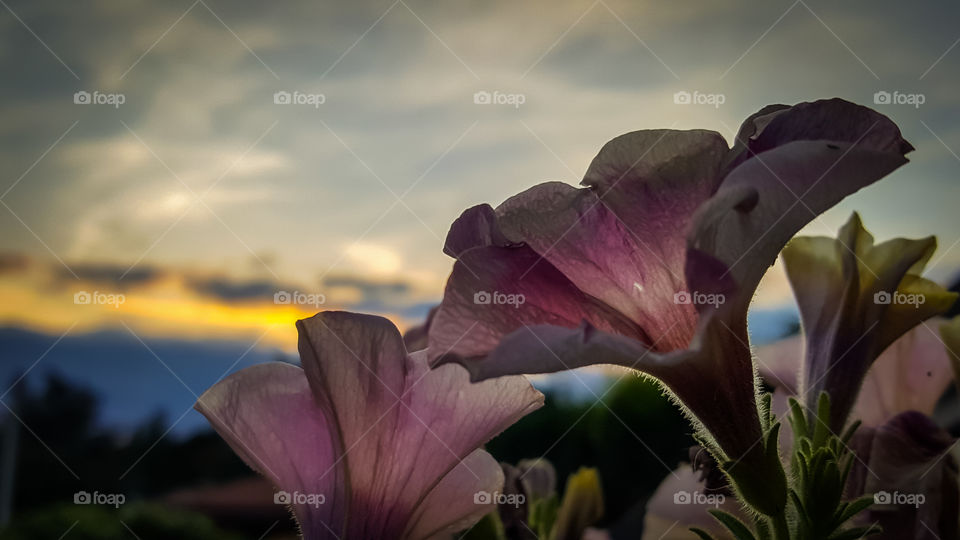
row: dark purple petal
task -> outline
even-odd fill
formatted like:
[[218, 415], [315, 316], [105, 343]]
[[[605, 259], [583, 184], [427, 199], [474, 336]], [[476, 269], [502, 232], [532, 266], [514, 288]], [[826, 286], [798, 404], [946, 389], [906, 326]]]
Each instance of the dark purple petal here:
[[[902, 154], [877, 151], [848, 143], [816, 141], [797, 141], [778, 147], [743, 163], [730, 173], [715, 196], [699, 209], [690, 239], [691, 246], [713, 256], [727, 266], [741, 293], [733, 300], [744, 312], [763, 275], [789, 240], [804, 226], [848, 195], [876, 181], [906, 162]], [[710, 289], [710, 283], [688, 282], [691, 290]], [[688, 267], [688, 276], [697, 276]]]
[[895, 540], [938, 538], [944, 540], [957, 538], [958, 493], [957, 488], [957, 463], [949, 452], [956, 440], [936, 425], [930, 418], [920, 412], [906, 412], [897, 416], [878, 428], [863, 428], [851, 440], [851, 447], [857, 455], [848, 482], [847, 489], [851, 495], [879, 495], [877, 503], [859, 518], [864, 524], [877, 522], [885, 529], [878, 539]]
[[513, 247], [476, 247], [461, 254], [447, 283], [443, 302], [434, 319], [429, 335], [429, 350], [432, 358], [453, 357], [471, 358], [485, 355], [507, 334], [525, 325], [540, 322], [573, 328], [585, 320], [602, 329], [646, 341], [646, 337], [636, 325], [609, 307], [581, 291], [547, 261], [541, 258], [528, 246]]
[[885, 116], [871, 109], [837, 98], [802, 103], [789, 107], [782, 105], [767, 106], [747, 119], [741, 127], [734, 145], [733, 159], [730, 164], [731, 168], [763, 152], [794, 141], [826, 141], [856, 143], [874, 150], [902, 155], [911, 152], [914, 148], [902, 138], [899, 128]]

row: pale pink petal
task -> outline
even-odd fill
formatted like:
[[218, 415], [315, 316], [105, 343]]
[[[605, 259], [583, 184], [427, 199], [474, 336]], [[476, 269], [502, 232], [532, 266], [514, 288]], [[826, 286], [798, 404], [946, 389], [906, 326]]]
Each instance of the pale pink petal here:
[[324, 503], [315, 506], [306, 504], [294, 505], [293, 509], [304, 536], [313, 539], [336, 539], [341, 534], [346, 510], [344, 488], [346, 476], [343, 466], [337, 462], [335, 451], [336, 441], [322, 411], [316, 404], [302, 369], [289, 364], [271, 363], [252, 366], [231, 375], [213, 386], [202, 395], [195, 406], [238, 455], [252, 468], [265, 476], [279, 489], [293, 496], [297, 494], [314, 497], [299, 500]]
[[485, 515], [496, 510], [497, 506], [491, 497], [476, 497], [485, 493], [490, 494], [502, 491], [504, 482], [503, 472], [497, 461], [489, 454], [482, 450], [475, 450], [442, 479], [425, 498], [408, 526], [408, 532], [403, 536], [412, 540], [428, 538], [439, 538], [468, 528]]
[[900, 413], [912, 410], [931, 416], [937, 403], [953, 380], [953, 374], [947, 350], [936, 331], [939, 321], [930, 321], [910, 331], [885, 350], [874, 363], [865, 379], [851, 417], [862, 420], [866, 426], [879, 426]]
[[[430, 371], [425, 350], [407, 356], [398, 329], [384, 318], [339, 312], [325, 312], [299, 322], [301, 358], [314, 394], [342, 439], [341, 453], [349, 471], [350, 513], [344, 536], [351, 538], [400, 538], [428, 494], [463, 460], [479, 446], [530, 411], [540, 406], [543, 398], [524, 378], [507, 378], [471, 386], [466, 372], [453, 365]], [[450, 515], [452, 521], [466, 517]], [[484, 477], [473, 471], [479, 481]]]
[[803, 354], [804, 340], [802, 335], [798, 334], [755, 348], [754, 357], [760, 376], [766, 383], [783, 390], [788, 394], [796, 394], [800, 378], [800, 372], [803, 366]]
[[[711, 516], [707, 510], [718, 508], [743, 518], [740, 506], [733, 497], [708, 494], [698, 472], [693, 471], [688, 464], [683, 464], [671, 474], [667, 475], [648, 502], [644, 521], [643, 540], [687, 540], [697, 537], [689, 531], [689, 527], [697, 527], [712, 533], [715, 538], [722, 539], [728, 538], [722, 525]], [[714, 505], [708, 502], [720, 503]]]

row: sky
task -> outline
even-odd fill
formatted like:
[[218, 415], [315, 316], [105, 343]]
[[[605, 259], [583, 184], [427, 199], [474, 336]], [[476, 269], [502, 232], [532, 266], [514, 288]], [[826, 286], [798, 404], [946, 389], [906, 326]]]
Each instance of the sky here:
[[[416, 323], [439, 298], [452, 261], [440, 251], [448, 226], [466, 207], [496, 203], [537, 183], [554, 179], [576, 184], [604, 142], [630, 130], [657, 128], [717, 130], [730, 141], [743, 118], [770, 103], [792, 103], [836, 96], [873, 107], [894, 119], [916, 148], [908, 165], [818, 218], [804, 233], [831, 236], [855, 209], [877, 238], [939, 236], [940, 248], [929, 268], [929, 277], [946, 283], [960, 270], [960, 156], [960, 6], [955, 2], [904, 3], [792, 1], [445, 1], [264, 2], [205, 0], [157, 2], [108, 0], [68, 2], [2, 0], [0, 23], [0, 327], [26, 330], [56, 339], [118, 331], [143, 340], [227, 341], [262, 351], [295, 351], [294, 320], [324, 308], [384, 313], [403, 327]], [[759, 307], [777, 309], [792, 302], [780, 267], [774, 267], [755, 300]], [[687, 92], [704, 103], [675, 104], [676, 92]], [[889, 92], [891, 103], [874, 103], [878, 92]], [[291, 303], [276, 303], [279, 292], [290, 293]]]

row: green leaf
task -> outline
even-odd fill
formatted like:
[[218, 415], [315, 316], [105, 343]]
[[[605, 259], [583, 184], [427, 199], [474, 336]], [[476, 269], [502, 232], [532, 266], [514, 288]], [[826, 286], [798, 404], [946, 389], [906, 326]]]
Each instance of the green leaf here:
[[459, 537], [462, 540], [506, 540], [506, 537], [503, 524], [497, 511], [493, 511], [485, 516], [472, 527]]
[[844, 446], [848, 444], [850, 440], [862, 423], [860, 420], [856, 420], [846, 429], [844, 433], [840, 439]]
[[757, 540], [753, 534], [745, 524], [733, 515], [721, 510], [711, 509], [707, 511], [731, 532], [737, 540]]
[[815, 419], [816, 423], [813, 430], [813, 448], [819, 448], [825, 444], [831, 435], [829, 428], [830, 416], [830, 401], [829, 396], [826, 391], [822, 391], [818, 397], [817, 412]]
[[767, 518], [758, 516], [755, 520], [754, 523], [758, 540], [774, 540], [769, 526], [766, 520]]
[[839, 510], [836, 520], [838, 526], [841, 525], [858, 514], [862, 511], [870, 507], [874, 503], [874, 499], [872, 495], [868, 495], [844, 504]]
[[875, 524], [869, 526], [853, 528], [838, 532], [828, 537], [828, 540], [855, 540], [880, 533], [882, 532], [882, 528]]
[[604, 504], [602, 491], [597, 470], [593, 468], [582, 468], [568, 478], [566, 489], [552, 530], [549, 536], [550, 540], [579, 540], [587, 527], [594, 524], [603, 516]]
[[796, 439], [806, 438], [809, 437], [808, 426], [806, 419], [799, 401], [792, 397], [789, 397], [789, 404], [791, 412], [790, 421]]
[[692, 526], [689, 530], [698, 536], [703, 540], [716, 540], [710, 534], [703, 530]]
[[552, 494], [550, 497], [533, 500], [529, 505], [529, 509], [528, 524], [538, 538], [547, 539], [556, 521], [560, 504], [556, 495]]

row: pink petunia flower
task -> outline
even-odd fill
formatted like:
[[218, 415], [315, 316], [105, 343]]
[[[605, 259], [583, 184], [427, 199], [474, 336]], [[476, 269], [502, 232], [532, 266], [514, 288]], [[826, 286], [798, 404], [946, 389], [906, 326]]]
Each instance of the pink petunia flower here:
[[631, 132], [607, 142], [590, 166], [579, 189], [557, 182], [540, 184], [493, 208], [485, 204], [468, 210], [452, 225], [444, 250], [457, 260], [429, 332], [429, 349], [435, 366], [453, 361], [464, 365], [476, 381], [512, 374], [553, 372], [593, 364], [615, 364], [635, 369], [658, 378], [687, 409], [720, 462], [754, 473], [755, 483], [737, 486], [762, 513], [776, 513], [786, 501], [775, 480], [760, 478], [778, 470], [776, 444], [755, 444], [768, 438], [757, 414], [756, 392], [745, 315], [759, 281], [788, 240], [815, 217], [851, 193], [878, 180], [906, 162], [904, 155], [912, 149], [889, 118], [838, 98], [793, 106], [773, 105], [746, 119], [732, 148], [716, 132], [660, 130]]
[[506, 378], [477, 385], [469, 383], [466, 373], [454, 366], [430, 371], [424, 351], [408, 354], [396, 327], [384, 318], [341, 312], [325, 312], [297, 322], [302, 367], [281, 363], [260, 364], [240, 371], [217, 383], [200, 397], [196, 407], [243, 460], [282, 490], [279, 501], [289, 503], [306, 539], [362, 538], [367, 539], [424, 539], [466, 528], [495, 507], [487, 494], [503, 489], [503, 474], [498, 463], [479, 447], [518, 419], [543, 405], [543, 396], [523, 378]]

